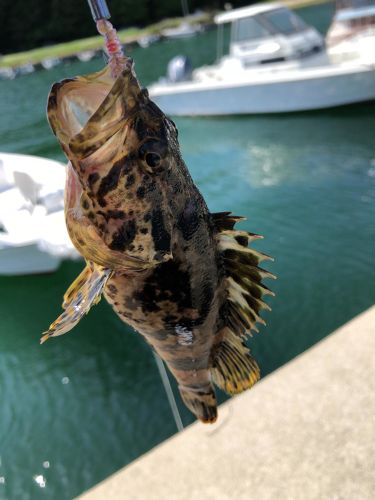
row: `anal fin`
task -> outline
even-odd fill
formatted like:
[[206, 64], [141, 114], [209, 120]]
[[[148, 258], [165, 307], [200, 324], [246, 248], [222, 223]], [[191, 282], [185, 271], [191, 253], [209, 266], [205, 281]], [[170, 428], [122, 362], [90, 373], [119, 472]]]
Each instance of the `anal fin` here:
[[234, 334], [230, 329], [226, 327], [222, 331], [221, 340], [214, 348], [211, 372], [213, 382], [221, 389], [230, 394], [236, 394], [252, 387], [260, 379], [260, 371], [256, 362], [250, 354], [249, 350], [244, 344], [241, 338]]
[[47, 332], [44, 333], [40, 342], [43, 343], [49, 338], [65, 334], [73, 328], [81, 319], [84, 315], [88, 313], [91, 307], [99, 302], [104, 286], [114, 271], [91, 263], [86, 265], [86, 267], [65, 293], [63, 305], [64, 311], [50, 326]]

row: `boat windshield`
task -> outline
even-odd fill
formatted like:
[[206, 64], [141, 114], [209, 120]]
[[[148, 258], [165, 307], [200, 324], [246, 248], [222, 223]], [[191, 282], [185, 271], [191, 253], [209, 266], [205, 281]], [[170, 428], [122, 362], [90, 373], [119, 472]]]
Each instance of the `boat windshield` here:
[[243, 42], [273, 36], [281, 33], [285, 35], [293, 34], [307, 29], [306, 25], [301, 19], [288, 9], [281, 8], [253, 16], [236, 20], [233, 27], [232, 42]]
[[276, 9], [262, 14], [262, 19], [265, 23], [269, 24], [273, 32], [282, 33], [287, 35], [299, 32], [305, 30], [307, 27], [305, 23], [297, 16], [292, 12], [286, 9]]
[[264, 26], [254, 17], [248, 17], [246, 18], [240, 19], [235, 23], [233, 37], [233, 41], [237, 42], [241, 42], [249, 40], [262, 38], [271, 36], [271, 32]]

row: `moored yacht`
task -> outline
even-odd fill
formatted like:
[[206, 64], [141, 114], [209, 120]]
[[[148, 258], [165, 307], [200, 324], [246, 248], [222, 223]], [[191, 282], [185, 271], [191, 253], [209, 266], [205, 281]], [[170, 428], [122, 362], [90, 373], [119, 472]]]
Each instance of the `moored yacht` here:
[[225, 23], [231, 23], [231, 36], [229, 54], [221, 57], [215, 65], [198, 68], [192, 72], [184, 70], [184, 60], [179, 62], [178, 71], [170, 67], [169, 76], [152, 85], [149, 89], [151, 96], [164, 111], [173, 115], [215, 115], [290, 112], [326, 108], [375, 99], [375, 44], [371, 54], [363, 54], [360, 43], [352, 47], [353, 57], [340, 57], [340, 51], [337, 47], [326, 50], [324, 38], [313, 28], [309, 26], [292, 11], [279, 3], [264, 3], [229, 11], [215, 16], [215, 22], [218, 26], [218, 47], [222, 44], [222, 28]]

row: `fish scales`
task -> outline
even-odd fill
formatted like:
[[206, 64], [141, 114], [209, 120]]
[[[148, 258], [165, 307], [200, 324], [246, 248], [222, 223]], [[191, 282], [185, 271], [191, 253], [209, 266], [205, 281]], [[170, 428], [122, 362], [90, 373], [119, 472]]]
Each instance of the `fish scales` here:
[[121, 72], [114, 78], [109, 66], [99, 73], [65, 80], [53, 85], [48, 102], [48, 116], [50, 124], [68, 159], [65, 205], [67, 227], [72, 241], [86, 261], [86, 267], [65, 294], [62, 314], [42, 337], [42, 341], [68, 332], [102, 295], [121, 319], [140, 333], [165, 362], [177, 381], [182, 398], [189, 409], [203, 422], [215, 422], [217, 414], [214, 384], [231, 395], [249, 388], [259, 379], [259, 369], [244, 342], [246, 335], [256, 328], [255, 323], [261, 321], [260, 311], [268, 306], [262, 299], [265, 294], [272, 294], [261, 279], [274, 276], [259, 268], [258, 263], [268, 257], [247, 246], [260, 236], [234, 229], [234, 225], [242, 219], [227, 212], [211, 214], [202, 196], [193, 182], [180, 153], [176, 126], [149, 98], [147, 91], [139, 86], [130, 58], [124, 58]]

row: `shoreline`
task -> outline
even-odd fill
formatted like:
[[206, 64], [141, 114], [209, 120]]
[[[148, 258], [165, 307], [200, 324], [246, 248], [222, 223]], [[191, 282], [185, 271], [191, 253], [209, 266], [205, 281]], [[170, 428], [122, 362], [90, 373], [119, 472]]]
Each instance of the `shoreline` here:
[[[42, 63], [46, 59], [53, 58], [66, 59], [64, 58], [77, 57], [81, 52], [92, 51], [96, 52], [103, 50], [103, 37], [99, 35], [71, 41], [15, 53], [3, 55], [0, 59], [0, 69], [16, 69], [23, 65], [30, 64], [37, 65]], [[183, 18], [178, 17], [176, 18], [169, 18], [143, 28], [131, 27], [117, 30], [119, 38], [122, 44], [129, 45], [135, 44], [142, 38], [156, 35], [160, 37], [162, 30], [169, 28], [173, 28], [179, 25]], [[189, 24], [211, 24], [213, 17], [213, 13], [207, 14], [206, 13], [199, 16], [190, 16]]]
[[[29, 50], [5, 55], [0, 58], [0, 69], [13, 71], [25, 65], [40, 65], [45, 59], [63, 59], [77, 57], [83, 52], [92, 51], [94, 52], [102, 50], [103, 44], [102, 36], [98, 35], [90, 37]], [[184, 18], [178, 17], [176, 18], [169, 18], [143, 28], [132, 27], [124, 29], [118, 31], [119, 38], [122, 43], [130, 45], [137, 43], [142, 38], [156, 35], [160, 36], [163, 29], [177, 27]], [[290, 8], [296, 9], [319, 4], [327, 3], [331, 0], [282, 0], [283, 4]], [[200, 16], [189, 16], [187, 21], [191, 24], [202, 24], [209, 25], [213, 23], [214, 12], [205, 13]]]

